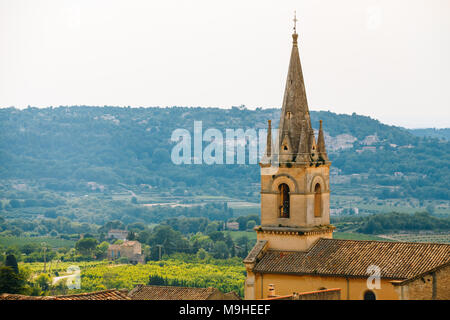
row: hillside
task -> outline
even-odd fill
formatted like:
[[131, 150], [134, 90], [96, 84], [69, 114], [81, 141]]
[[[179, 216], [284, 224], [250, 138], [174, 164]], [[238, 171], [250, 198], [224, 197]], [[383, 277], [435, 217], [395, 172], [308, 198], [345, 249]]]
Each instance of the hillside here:
[[[156, 222], [182, 212], [186, 216], [205, 216], [216, 220], [229, 213], [204, 211], [189, 207], [207, 202], [244, 201], [233, 206], [234, 214], [257, 214], [259, 198], [259, 166], [255, 164], [233, 165], [176, 165], [171, 163], [170, 154], [175, 143], [171, 141], [171, 133], [178, 128], [185, 128], [192, 133], [194, 120], [203, 122], [203, 132], [210, 127], [225, 133], [225, 129], [266, 128], [267, 119], [272, 119], [277, 128], [279, 109], [249, 110], [241, 107], [229, 109], [176, 107], [170, 108], [80, 107], [0, 109], [0, 216], [8, 219], [44, 217], [51, 219], [62, 216], [78, 223], [66, 228], [74, 233], [89, 229], [83, 223], [101, 225], [114, 218], [130, 223], [137, 221]], [[354, 206], [367, 213], [383, 212], [394, 208], [400, 211], [413, 212], [417, 209], [443, 214], [448, 214], [450, 194], [447, 184], [450, 177], [450, 143], [426, 137], [417, 137], [403, 128], [385, 125], [371, 118], [357, 115], [341, 115], [323, 111], [311, 113], [313, 127], [317, 129], [319, 118], [324, 121], [325, 136], [332, 165], [331, 179], [333, 194], [331, 205], [333, 214], [352, 213]], [[163, 214], [152, 209], [153, 204], [175, 203], [180, 207]]]
[[450, 140], [450, 128], [444, 128], [440, 129], [432, 128], [426, 128], [422, 129], [408, 129], [408, 131], [417, 136], [422, 137], [431, 137], [440, 139], [444, 139], [448, 141]]
[[[203, 132], [209, 128], [216, 128], [223, 132], [227, 129], [266, 128], [267, 119], [273, 119], [276, 128], [280, 110], [274, 109], [267, 110], [186, 108], [59, 107], [43, 109], [31, 108], [20, 110], [12, 108], [0, 110], [0, 235], [10, 237], [31, 236], [35, 239], [54, 236], [75, 242], [84, 233], [97, 234], [100, 227], [113, 223], [151, 227], [180, 217], [183, 227], [174, 224], [174, 229], [184, 230], [194, 222], [203, 221], [206, 229], [220, 228], [220, 222], [231, 218], [238, 219], [241, 231], [246, 230], [248, 221], [244, 217], [259, 217], [259, 168], [258, 164], [230, 165], [174, 165], [169, 159], [174, 144], [171, 140], [171, 133], [178, 128], [185, 128], [192, 133], [194, 120], [203, 122]], [[332, 195], [330, 205], [332, 217], [365, 217], [369, 214], [395, 211], [403, 215], [426, 211], [437, 217], [448, 219], [450, 199], [447, 183], [449, 179], [450, 143], [427, 137], [417, 137], [402, 128], [385, 125], [371, 118], [357, 115], [340, 115], [329, 112], [311, 112], [313, 126], [317, 129], [319, 119], [323, 119], [328, 151], [332, 162], [331, 183]], [[348, 230], [369, 232], [373, 229], [359, 227]], [[189, 233], [197, 233], [197, 229], [189, 227]], [[433, 225], [431, 229], [441, 231]]]
[[[94, 181], [112, 188], [118, 183], [133, 184], [144, 183], [155, 186], [182, 184], [179, 186], [204, 186], [214, 193], [233, 194], [233, 190], [224, 190], [221, 185], [230, 187], [239, 179], [258, 183], [257, 165], [229, 166], [176, 166], [169, 163], [171, 149], [174, 145], [170, 140], [172, 131], [179, 127], [193, 131], [193, 120], [203, 122], [203, 128], [216, 128], [224, 132], [226, 128], [265, 128], [267, 119], [273, 119], [276, 128], [280, 111], [276, 109], [261, 110], [233, 109], [180, 108], [59, 107], [43, 109], [31, 108], [20, 110], [9, 108], [0, 110], [0, 179], [27, 179], [40, 180], [48, 189], [73, 190], [86, 187], [87, 181]], [[355, 115], [339, 115], [329, 112], [311, 112], [313, 126], [317, 127], [319, 118], [324, 121], [328, 147], [333, 165], [344, 174], [359, 174], [363, 173], [393, 175], [396, 171], [411, 177], [408, 182], [415, 195], [422, 188], [426, 198], [449, 199], [448, 189], [438, 190], [449, 177], [449, 143], [431, 139], [416, 137], [403, 128], [385, 125], [371, 118]], [[336, 144], [339, 140], [344, 149], [336, 150]]]

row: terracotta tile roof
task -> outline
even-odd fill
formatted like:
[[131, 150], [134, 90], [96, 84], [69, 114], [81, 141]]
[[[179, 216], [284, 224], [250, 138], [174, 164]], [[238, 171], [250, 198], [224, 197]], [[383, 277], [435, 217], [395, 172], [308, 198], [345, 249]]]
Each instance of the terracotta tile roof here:
[[131, 300], [127, 295], [127, 290], [122, 290], [110, 289], [112, 290], [107, 290], [94, 292], [77, 294], [70, 295], [54, 296], [55, 300]]
[[164, 286], [143, 285], [139, 285], [129, 292], [128, 296], [133, 300], [204, 300], [211, 299], [212, 295], [220, 291], [214, 288], [194, 288], [186, 287]]
[[244, 260], [243, 262], [246, 263], [252, 263], [256, 262], [258, 257], [262, 254], [265, 247], [267, 243], [267, 240], [258, 240], [255, 245]]
[[127, 290], [119, 290], [113, 289], [111, 290], [107, 290], [87, 293], [75, 294], [71, 295], [49, 296], [29, 296], [17, 294], [9, 294], [5, 293], [0, 295], [0, 300], [131, 300], [127, 295]]
[[450, 245], [446, 244], [396, 242], [366, 241], [331, 239], [321, 238], [308, 252], [291, 252], [271, 250], [267, 250], [253, 268], [253, 272], [272, 273], [303, 274], [311, 274], [337, 276], [368, 277], [367, 268], [371, 265], [375, 265], [381, 268], [381, 277], [389, 279], [406, 279], [449, 262], [450, 258]]
[[397, 280], [389, 281], [394, 285], [398, 285], [402, 286], [418, 279], [425, 276], [433, 273], [437, 271], [442, 269], [447, 268], [450, 266], [450, 261], [447, 262], [447, 263], [440, 265], [434, 268], [418, 274], [414, 276], [407, 279], [401, 280]]
[[234, 291], [230, 291], [230, 292], [224, 294], [224, 300], [242, 300], [240, 296], [235, 292]]
[[54, 300], [54, 297], [46, 296], [29, 296], [18, 294], [14, 294], [2, 293], [4, 294], [0, 294], [0, 300]]
[[140, 244], [138, 241], [127, 241], [123, 242], [122, 246], [134, 246]]

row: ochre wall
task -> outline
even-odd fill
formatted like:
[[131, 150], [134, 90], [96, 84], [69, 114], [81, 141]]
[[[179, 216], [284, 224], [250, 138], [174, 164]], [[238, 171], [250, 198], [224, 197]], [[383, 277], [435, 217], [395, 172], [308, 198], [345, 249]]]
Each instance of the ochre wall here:
[[[309, 275], [300, 276], [294, 275], [272, 274], [255, 274], [255, 280], [254, 287], [255, 293], [255, 299], [268, 298], [268, 288], [269, 284], [275, 284], [275, 295], [288, 295], [294, 292], [303, 292], [314, 291], [325, 288], [328, 289], [341, 288], [341, 300], [362, 300], [364, 292], [368, 290], [366, 280], [368, 279], [349, 278], [337, 277], [309, 276]], [[387, 280], [380, 280], [380, 289], [373, 289], [377, 300], [398, 300], [399, 296], [391, 283]], [[261, 297], [261, 290], [264, 292]], [[247, 294], [245, 298], [247, 299]]]
[[[428, 274], [422, 277], [416, 279], [403, 285], [399, 285], [395, 286], [396, 291], [400, 298], [406, 300], [430, 300], [434, 298], [440, 300], [450, 300], [450, 266], [447, 266], [433, 273]], [[435, 294], [433, 298], [433, 282], [435, 282]]]
[[450, 300], [450, 266], [441, 269], [436, 272], [437, 290], [437, 294], [436, 298], [440, 300]]
[[267, 247], [269, 249], [291, 251], [305, 251], [309, 249], [319, 238], [332, 238], [332, 230], [315, 235], [307, 235], [309, 236], [282, 234], [274, 234], [257, 231], [257, 240], [268, 240]]
[[[329, 165], [323, 165], [318, 167], [308, 167], [288, 168], [280, 167], [270, 171], [266, 168], [261, 168], [261, 225], [268, 225], [277, 226], [279, 225], [297, 227], [309, 227], [329, 224]], [[284, 218], [279, 218], [279, 211], [278, 186], [282, 183], [289, 185], [290, 197], [290, 216], [288, 219]], [[314, 217], [314, 187], [315, 183], [321, 183], [322, 195], [322, 217]], [[264, 174], [266, 170], [269, 174]]]

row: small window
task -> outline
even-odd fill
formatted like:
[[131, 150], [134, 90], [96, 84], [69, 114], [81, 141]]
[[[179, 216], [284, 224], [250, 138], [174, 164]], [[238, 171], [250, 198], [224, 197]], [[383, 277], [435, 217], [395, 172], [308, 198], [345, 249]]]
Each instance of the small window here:
[[376, 300], [376, 297], [373, 291], [368, 290], [368, 292], [367, 290], [364, 294], [364, 300]]
[[288, 185], [283, 183], [279, 185], [278, 190], [279, 188], [279, 217], [284, 218], [289, 218], [290, 202], [289, 188]]
[[322, 215], [322, 201], [321, 190], [321, 186], [318, 182], [315, 186], [314, 191], [314, 216], [317, 217], [321, 217]]

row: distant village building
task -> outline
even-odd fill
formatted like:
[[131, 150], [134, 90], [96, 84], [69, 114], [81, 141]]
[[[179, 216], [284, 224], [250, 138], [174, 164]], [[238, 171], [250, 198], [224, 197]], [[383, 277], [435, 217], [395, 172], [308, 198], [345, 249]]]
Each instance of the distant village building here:
[[342, 213], [343, 212], [343, 208], [337, 208], [335, 209], [330, 209], [330, 215], [338, 215]]
[[374, 146], [364, 146], [366, 147], [362, 147], [362, 149], [360, 149], [356, 150], [357, 153], [361, 153], [365, 151], [377, 152], [376, 151], [376, 147]]
[[237, 222], [227, 222], [226, 224], [226, 228], [229, 230], [239, 230], [239, 223]]
[[140, 285], [139, 285], [128, 293], [128, 296], [133, 300], [240, 300], [240, 297], [234, 292], [224, 293], [217, 289], [212, 287], [206, 288], [181, 287], [171, 286]]
[[365, 137], [361, 143], [368, 146], [372, 145], [378, 142], [379, 142], [379, 140], [377, 134], [373, 135], [370, 135]]
[[108, 231], [107, 239], [111, 239], [126, 240], [128, 235], [128, 231], [124, 230], [114, 229], [112, 229]]
[[132, 263], [144, 263], [144, 257], [142, 253], [142, 248], [140, 242], [136, 241], [126, 241], [121, 244], [114, 244], [110, 245], [108, 249], [107, 254], [108, 259], [113, 260], [118, 259], [123, 257], [127, 258]]
[[[278, 131], [278, 147], [272, 150], [271, 125], [269, 121], [266, 152], [260, 163], [261, 171], [261, 225], [256, 227], [257, 242], [244, 261], [247, 274], [244, 290], [245, 299], [263, 299], [299, 295], [311, 292], [324, 297], [324, 290], [332, 290], [333, 298], [337, 298], [337, 289], [339, 289], [339, 298], [348, 300], [401, 299], [450, 299], [450, 244], [347, 240], [333, 239], [334, 226], [330, 224], [330, 164], [325, 145], [322, 121], [316, 138], [311, 124], [297, 42], [298, 36], [294, 29], [292, 48]], [[376, 151], [374, 145], [362, 149]], [[273, 288], [278, 291], [274, 296]]]

